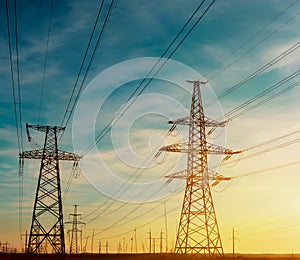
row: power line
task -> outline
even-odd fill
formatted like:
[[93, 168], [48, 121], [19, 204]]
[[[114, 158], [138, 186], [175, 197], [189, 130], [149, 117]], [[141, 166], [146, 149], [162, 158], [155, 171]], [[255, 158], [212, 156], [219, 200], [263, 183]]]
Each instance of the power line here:
[[[108, 227], [107, 227], [102, 231], [96, 234], [97, 235], [98, 235], [111, 228], [118, 224], [123, 220], [127, 218], [127, 217], [133, 213], [138, 209], [143, 206], [146, 202], [146, 200], [143, 202], [138, 204], [136, 208], [135, 208], [131, 211], [130, 212], [123, 216]], [[162, 190], [164, 186], [163, 186], [158, 189], [160, 190], [156, 190], [146, 199], [149, 199], [150, 198], [161, 190]], [[127, 205], [129, 202], [122, 204], [122, 206], [117, 209], [113, 210], [115, 211], [120, 209]], [[137, 197], [144, 194], [145, 190], [143, 190], [139, 192], [136, 197]], [[86, 223], [88, 224], [95, 220], [99, 215], [98, 215], [91, 220]], [[111, 214], [107, 214], [105, 215], [109, 215]]]
[[[13, 62], [12, 53], [11, 33], [9, 17], [9, 11], [8, 0], [6, 0], [6, 14], [7, 30], [9, 50], [9, 56], [11, 76], [11, 83], [14, 109], [15, 125], [17, 137], [18, 150], [20, 154], [23, 150], [23, 141], [22, 122], [21, 99], [21, 91], [20, 76], [19, 55], [18, 32], [17, 9], [16, 0], [14, 0], [14, 19], [15, 41], [16, 62], [17, 86], [17, 94], [16, 96], [15, 83], [15, 79]], [[19, 231], [21, 235], [22, 229], [22, 219], [23, 197], [23, 175], [21, 169], [19, 172], [19, 190], [18, 188], [19, 196]]]
[[61, 125], [64, 125], [65, 120], [70, 106], [79, 80], [79, 78], [81, 74], [90, 46], [98, 23], [99, 18], [101, 14], [104, 2], [104, 0], [102, 0], [93, 28], [93, 29], [88, 42], [84, 55], [80, 68], [77, 75], [75, 83], [73, 87], [69, 101], [67, 105], [67, 107], [62, 120]]
[[[246, 173], [231, 177], [233, 179], [235, 179], [239, 178], [253, 175], [269, 171], [276, 170], [300, 164], [300, 160], [296, 161], [295, 161], [267, 168], [266, 168], [259, 170]], [[116, 222], [104, 229], [100, 232], [95, 235], [98, 235], [112, 228], [116, 228], [125, 224], [127, 224], [152, 211], [162, 205], [162, 203], [151, 208], [145, 212], [140, 215], [133, 218], [121, 224], [118, 224], [124, 219], [125, 219], [135, 211], [138, 209], [135, 209], [130, 212], [125, 216], [124, 216]], [[175, 206], [175, 208], [167, 212], [171, 212], [179, 208]], [[149, 223], [147, 223], [137, 228], [139, 228], [145, 226]], [[123, 233], [118, 235], [123, 235], [129, 233], [127, 232]], [[158, 219], [157, 217], [155, 220], [150, 221], [150, 222], [151, 223]], [[111, 238], [118, 237], [116, 236], [112, 236]], [[291, 132], [290, 134], [287, 135], [291, 135]], [[140, 208], [140, 206], [137, 207]]]
[[[155, 73], [148, 81], [144, 87], [139, 91], [136, 97], [140, 96], [149, 85], [155, 77], [161, 70], [167, 62], [177, 50], [192, 31], [208, 11], [211, 7], [214, 4], [215, 0], [213, 0], [204, 11], [188, 31], [172, 52], [168, 55], [167, 59], [163, 62]], [[127, 107], [123, 109], [124, 111], [114, 116], [110, 121], [104, 128], [97, 136], [94, 141], [90, 144], [82, 154], [82, 157], [86, 155], [92, 149], [94, 145], [101, 141], [111, 129], [120, 119], [128, 110], [134, 103], [134, 99]], [[164, 57], [162, 56], [161, 56], [158, 61], [153, 67], [148, 74], [134, 91], [132, 97], [140, 89], [142, 85], [150, 74], [158, 65], [160, 60]], [[200, 3], [200, 5], [202, 5], [205, 0]], [[188, 19], [187, 23], [192, 19]], [[172, 45], [174, 41], [173, 40], [170, 45]], [[170, 49], [169, 45], [168, 48], [166, 49]], [[186, 24], [183, 26], [186, 27]], [[178, 36], [174, 37], [177, 38]], [[179, 30], [182, 31], [184, 30]]]
[[[286, 8], [272, 19], [272, 20], [267, 23], [257, 31], [249, 38], [244, 42], [236, 49], [229, 55], [225, 57], [222, 61], [215, 66], [206, 73], [205, 76], [207, 76], [218, 68], [223, 64], [230, 58], [240, 50], [244, 47], [257, 36], [261, 33], [269, 26], [285, 13], [287, 12], [287, 10], [297, 3], [297, 0], [292, 3]], [[246, 55], [254, 49], [261, 43], [271, 36], [274, 32], [279, 30], [282, 26], [274, 30], [265, 38], [249, 50], [244, 54], [238, 57], [238, 58], [221, 70], [214, 74], [210, 80], [214, 78], [222, 72], [233, 65], [234, 63]], [[289, 22], [291, 19], [287, 21]], [[287, 22], [283, 24], [285, 25]], [[291, 17], [294, 18], [295, 16]]]
[[259, 147], [266, 145], [273, 142], [278, 141], [281, 139], [283, 139], [289, 137], [298, 133], [300, 133], [300, 129], [293, 131], [287, 134], [282, 135], [278, 137], [274, 138], [259, 144], [249, 147], [243, 150], [246, 151], [247, 151], [258, 148]]
[[[103, 230], [103, 231], [96, 234], [97, 235], [102, 234], [100, 233], [104, 232], [112, 227], [119, 226], [118, 224], [124, 219], [125, 219], [146, 203], [147, 202], [142, 202], [144, 203], [141, 203], [134, 209], [125, 216], [124, 216], [109, 227]], [[111, 212], [104, 214], [103, 213], [109, 209], [112, 205], [116, 203], [116, 200], [113, 200], [112, 203], [111, 203], [98, 214], [87, 222], [87, 224], [88, 224], [97, 219], [101, 214], [101, 217], [104, 217], [111, 214]], [[91, 215], [102, 207], [105, 206], [106, 203], [108, 203], [108, 200], [106, 200], [104, 204], [105, 205], [102, 205], [95, 210], [94, 210], [90, 213], [86, 215], [87, 217]], [[114, 209], [114, 212], [126, 206], [129, 202], [125, 202], [127, 203], [124, 203], [120, 206], [118, 208]], [[159, 192], [164, 186], [164, 184], [158, 191], [156, 190], [148, 197], [150, 198], [155, 194]], [[142, 190], [135, 196], [138, 197], [141, 195], [143, 195], [146, 190], [146, 189]], [[139, 177], [137, 174], [135, 174], [134, 179], [133, 179], [128, 180], [132, 183]], [[120, 194], [118, 198], [130, 187], [130, 185], [126, 187], [125, 187], [123, 191]], [[167, 134], [167, 136], [170, 135], [171, 131], [170, 130]], [[121, 188], [115, 193], [116, 195], [120, 190], [121, 192]], [[125, 222], [127, 223], [133, 221], [131, 220], [129, 221]], [[145, 160], [144, 164], [148, 161], [146, 160]], [[158, 207], [159, 206], [155, 206], [154, 208]], [[122, 226], [124, 224], [123, 222]]]
[[[297, 71], [291, 74], [278, 82], [270, 87], [261, 92], [252, 98], [248, 100], [243, 103], [225, 114], [226, 117], [230, 116], [235, 113], [249, 105], [254, 102], [278, 88], [284, 84], [298, 76], [300, 74], [300, 70], [297, 70]], [[233, 116], [231, 119], [231, 120], [237, 117], [239, 116]], [[295, 87], [296, 85], [294, 84], [291, 86]], [[289, 90], [292, 88], [288, 87], [288, 91]], [[285, 93], [287, 91], [286, 89]]]
[[[19, 125], [21, 148], [21, 153], [24, 149], [23, 148], [23, 142], [24, 144], [23, 137], [22, 119], [21, 100], [21, 89], [20, 76], [19, 55], [19, 46], [18, 31], [17, 10], [16, 0], [14, 0], [14, 8], [15, 28], [15, 37], [16, 43], [15, 41], [16, 49], [16, 55], [17, 75], [18, 95], [18, 100], [19, 120]], [[23, 190], [24, 183], [23, 182], [23, 172], [21, 172], [21, 176], [19, 171], [19, 173], [19, 231], [20, 235], [22, 233], [23, 219], [22, 220], [23, 214], [23, 199], [24, 195]]]
[[[271, 32], [265, 37], [256, 44], [249, 49], [243, 54], [241, 55], [233, 61], [220, 71], [214, 74], [209, 80], [211, 80], [217, 77], [220, 73], [225, 71], [234, 64], [242, 58], [249, 54], [251, 52], [255, 49], [262, 43], [272, 36], [272, 35], [278, 31], [282, 28], [297, 16], [300, 14], [299, 12], [297, 13], [285, 22], [282, 24], [277, 28]], [[292, 5], [296, 3], [295, 1]]]
[[[177, 34], [174, 39], [163, 53], [147, 75], [131, 95], [127, 102], [134, 96], [141, 87], [142, 85], [151, 74], [158, 65], [164, 56], [179, 37], [180, 35], [184, 30], [187, 26], [190, 21], [191, 21], [198, 11], [202, 6], [204, 2], [205, 1], [202, 1], [187, 21], [182, 28]], [[212, 1], [208, 7], [206, 9], [200, 16], [193, 25], [188, 31], [168, 57], [165, 62], [161, 65], [155, 74], [150, 79], [140, 92], [139, 92], [137, 96], [141, 95], [146, 88], [160, 71], [162, 68], [175, 52], [200, 21], [210, 8], [213, 4], [216, 1]], [[131, 102], [127, 108], [121, 113], [117, 119], [116, 120], [116, 116], [113, 117], [96, 138], [96, 140], [90, 144], [86, 150], [82, 155], [83, 156], [87, 154], [92, 148], [93, 145], [97, 143], [101, 140], [129, 109], [132, 106], [133, 102]], [[108, 208], [116, 202], [114, 201], [104, 210], [102, 210], [102, 213]], [[123, 191], [120, 196], [129, 188], [127, 186], [127, 189], [123, 190]], [[88, 216], [94, 212], [96, 211], [94, 211], [91, 213], [86, 215]], [[98, 217], [100, 215], [98, 214], [94, 219]], [[117, 192], [121, 191], [119, 189]]]
[[[256, 95], [256, 96], [244, 102], [240, 105], [225, 114], [226, 118], [232, 114], [241, 110], [255, 101], [256, 101], [279, 87], [283, 85], [300, 74], [300, 70], [297, 70], [297, 71], [288, 76], [270, 87]], [[270, 101], [283, 94], [296, 87], [300, 85], [299, 81], [295, 83], [286, 87], [280, 91], [276, 93], [245, 109], [245, 110], [238, 113], [228, 118], [227, 121], [231, 121], [261, 106]], [[219, 118], [218, 120], [222, 119], [223, 118]]]
[[10, 28], [9, 15], [8, 4], [8, 0], [6, 0], [6, 14], [7, 30], [8, 36], [9, 54], [10, 66], [11, 76], [11, 80], [12, 84], [11, 85], [12, 89], [13, 101], [14, 108], [15, 122], [16, 134], [17, 132], [18, 149], [19, 153], [22, 151], [21, 146], [21, 137], [20, 135], [18, 113], [16, 97], [15, 88], [15, 84], [14, 73], [12, 55], [12, 50], [11, 35]]
[[[94, 48], [86, 70], [81, 83], [78, 91], [70, 111], [68, 117], [66, 117], [70, 102], [69, 102], [61, 125], [63, 125], [67, 126], [70, 119], [73, 113], [75, 107], [77, 103], [81, 92], [85, 81], [89, 70], [95, 55], [97, 49], [104, 32], [105, 29], [107, 25], [115, 0], [112, 0], [110, 5], [100, 32], [98, 37]], [[95, 27], [94, 25], [93, 31], [88, 44], [82, 65], [81, 65], [79, 73], [81, 73], [83, 64], [86, 58], [86, 55], [90, 45], [91, 38], [92, 38], [94, 34]], [[103, 1], [102, 1], [97, 18], [95, 24], [97, 25], [99, 17], [101, 13], [103, 4]], [[72, 99], [78, 80], [78, 75], [74, 86], [70, 100]], [[65, 118], [68, 118], [64, 121], [64, 120]]]
[[[108, 213], [104, 215], [102, 214], [106, 211], [113, 205], [116, 203], [116, 200], [114, 200], [107, 206], [105, 205], [107, 204], [109, 200], [106, 200], [104, 203], [97, 208], [90, 212], [91, 213], [86, 214], [86, 218], [98, 211], [101, 208], [105, 206], [106, 206], [106, 208], [102, 209], [102, 211], [90, 220], [87, 222], [89, 223], [96, 219], [101, 215], [101, 217], [103, 217], [110, 214], [111, 213]], [[144, 167], [148, 161], [149, 159], [148, 157], [143, 163], [141, 168], [140, 169], [137, 169], [134, 174], [133, 177], [128, 180], [129, 183], [131, 183], [135, 182], [138, 178], [139, 177], [138, 172], [142, 169], [143, 173], [145, 171]], [[130, 187], [130, 185], [127, 185], [121, 192], [121, 189], [125, 186], [120, 187], [114, 194], [115, 197], [118, 193], [118, 198], [120, 198]], [[171, 128], [165, 135], [161, 142], [157, 145], [157, 149], [161, 147], [163, 143], [163, 140], [168, 137], [175, 128], [175, 127], [172, 126]], [[118, 210], [124, 207], [127, 203], [124, 204], [116, 209], [114, 211]], [[153, 159], [153, 157], [152, 153], [149, 157]], [[138, 195], [142, 194], [145, 190], [144, 191], [138, 194]], [[156, 151], [156, 149], [152, 149], [155, 151]]]
[[19, 123], [21, 142], [21, 151], [23, 151], [23, 136], [22, 125], [22, 121], [21, 102], [21, 90], [20, 77], [19, 58], [19, 49], [18, 30], [17, 11], [16, 0], [14, 0], [14, 9], [15, 27], [16, 51], [16, 58], [17, 72], [17, 76], [18, 94], [18, 101], [19, 119]]
[[[146, 203], [140, 203], [142, 204], [138, 204], [137, 207], [132, 210], [120, 219], [115, 222], [108, 227], [107, 227], [100, 232], [95, 235], [99, 235], [112, 228], [116, 228], [120, 226], [122, 226], [131, 222], [149, 213], [163, 205], [163, 203], [160, 203], [153, 207], [152, 207], [145, 212], [144, 212], [137, 216], [133, 217], [122, 223], [119, 223], [124, 220], [133, 213], [144, 205]], [[175, 194], [174, 193], [171, 197], [175, 196]], [[120, 208], [117, 209], [113, 211], [116, 211], [120, 209]], [[123, 204], [124, 207], [127, 204]], [[109, 215], [111, 214], [106, 214]], [[103, 215], [102, 217], [104, 217]]]
[[[275, 88], [293, 78], [299, 74], [299, 72], [297, 71], [278, 83], [273, 86], [273, 87], [266, 90], [251, 100], [251, 102], [247, 102], [247, 104], [249, 104], [258, 98], [270, 92], [270, 91], [275, 89]], [[297, 162], [291, 162], [287, 164], [272, 167], [249, 173], [243, 175], [239, 175], [232, 178], [237, 178], [242, 176], [246, 176], [272, 170], [286, 167], [300, 163], [300, 161], [295, 161]], [[294, 144], [300, 140], [296, 139], [295, 141], [288, 142], [272, 148], [268, 149], [266, 149], [255, 154], [256, 155], [255, 156], [260, 154], [284, 147], [288, 145]], [[285, 138], [300, 131], [294, 131], [294, 132], [284, 135], [263, 143], [255, 146], [256, 147], [258, 147], [264, 144], [267, 144], [271, 142], [276, 141], [280, 139]], [[284, 90], [284, 92], [299, 84], [300, 83], [296, 83], [292, 85], [276, 94], [277, 97], [280, 93], [281, 95]], [[252, 149], [255, 147], [251, 147], [246, 149], [243, 151]], [[245, 157], [241, 159], [245, 159], [247, 157]], [[270, 97], [268, 98], [274, 98], [272, 97], [274, 96]]]
[[294, 224], [283, 227], [272, 229], [270, 230], [257, 233], [251, 234], [246, 237], [247, 238], [252, 240], [253, 239], [258, 239], [260, 237], [264, 237], [264, 235], [268, 234], [281, 232], [286, 231], [294, 230], [295, 228], [296, 227], [300, 225], [299, 223], [295, 224]]
[[49, 41], [50, 39], [51, 27], [53, 12], [53, 0], [51, 0], [50, 9], [50, 13], [48, 27], [48, 33], [46, 45], [45, 56], [44, 64], [42, 81], [42, 85], [40, 97], [39, 107], [38, 120], [38, 124], [40, 123], [41, 111], [43, 101], [43, 97], [45, 84], [46, 72], [48, 56]]
[[[286, 142], [280, 144], [254, 153], [250, 154], [246, 156], [244, 156], [235, 160], [233, 160], [229, 163], [241, 162], [239, 161], [244, 160], [255, 157], [259, 155], [260, 155], [280, 149], [290, 145], [296, 144], [296, 143], [300, 142], [300, 138], [296, 138], [296, 139]], [[270, 141], [268, 141], [264, 143], [268, 143]], [[261, 145], [257, 145], [256, 147], [260, 146]], [[247, 147], [245, 150], [247, 151]], [[277, 139], [276, 137], [275, 139]]]
[[278, 92], [267, 98], [252, 106], [243, 111], [236, 115], [230, 118], [230, 120], [232, 120], [243, 115], [260, 106], [263, 105], [268, 102], [279, 96], [292, 89], [300, 85], [300, 81], [297, 82], [289, 86]]
[[266, 168], [259, 170], [250, 172], [243, 174], [237, 175], [232, 177], [232, 179], [254, 175], [266, 172], [280, 169], [293, 166], [299, 164], [300, 164], [300, 160], [296, 160], [298, 161], [295, 161], [283, 164], [278, 165], [271, 167]]
[[206, 106], [209, 106], [216, 102], [235, 91], [246, 83], [254, 78], [275, 64], [296, 50], [300, 47], [300, 42], [297, 42], [297, 43], [290, 47], [279, 55], [268, 62], [250, 75], [245, 78], [226, 90], [221, 94], [217, 96], [218, 97], [214, 99], [207, 103]]
[[[71, 96], [65, 113], [63, 119], [61, 123], [62, 127], [64, 124], [66, 127], [73, 113], [74, 109], [76, 105], [89, 70], [91, 65], [97, 49], [101, 38], [102, 38], [105, 28], [108, 22], [109, 17], [113, 7], [115, 0], [112, 0], [111, 4], [110, 5], [99, 35], [97, 39], [97, 41], [93, 51], [86, 70], [81, 83], [70, 112], [69, 113], [68, 117], [66, 117], [68, 112], [69, 107], [77, 85], [87, 54], [98, 22], [99, 18], [101, 14], [104, 1], [104, 0], [101, 3], [99, 11], [94, 25], [92, 33], [90, 37], [86, 51], [84, 55], [84, 58], [80, 67], [80, 69], [77, 76], [75, 84], [73, 88]], [[65, 197], [66, 197], [72, 182], [73, 176], [70, 176], [67, 186], [66, 191]], [[61, 135], [59, 140], [61, 140], [64, 132]], [[65, 122], [64, 123], [65, 118], [67, 118]]]
[[[164, 217], [164, 213], [160, 215], [155, 218], [151, 219], [150, 221], [146, 222], [145, 223], [141, 225], [136, 227], [136, 229], [139, 229], [144, 227]], [[129, 231], [125, 232], [124, 232], [117, 235], [103, 238], [101, 239], [110, 239], [118, 237], [122, 235], [128, 234], [132, 232], [132, 230]], [[175, 206], [175, 207], [168, 211], [168, 213], [171, 213], [175, 211], [176, 210], [178, 210], [178, 206]]]

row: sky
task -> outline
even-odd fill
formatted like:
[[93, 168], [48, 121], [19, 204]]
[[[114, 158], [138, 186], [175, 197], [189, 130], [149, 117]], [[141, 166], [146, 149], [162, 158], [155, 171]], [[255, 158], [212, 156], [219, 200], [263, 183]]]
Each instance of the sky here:
[[[135, 249], [132, 238], [137, 237], [138, 252], [149, 252], [148, 232], [158, 239], [161, 229], [169, 251], [174, 248], [184, 189], [184, 180], [174, 180], [167, 185], [164, 176], [186, 169], [186, 154], [162, 153], [154, 158], [159, 148], [167, 144], [186, 142], [188, 138], [188, 126], [178, 126], [170, 135], [166, 135], [171, 126], [167, 121], [188, 116], [193, 88], [186, 80], [201, 80], [209, 82], [201, 88], [205, 114], [216, 120], [229, 120], [225, 128], [217, 129], [208, 136], [208, 141], [242, 153], [222, 162], [222, 156], [209, 156], [209, 166], [222, 175], [233, 178], [211, 188], [224, 251], [229, 254], [232, 250], [232, 230], [234, 226], [236, 241], [236, 253], [300, 253], [300, 193], [298, 189], [300, 164], [298, 156], [300, 131], [298, 73], [300, 62], [299, 42], [300, 2], [296, 0], [234, 1], [216, 1], [189, 34], [189, 30], [210, 2], [206, 2], [166, 53], [167, 48], [199, 5], [198, 1], [125, 1], [115, 0], [91, 64], [87, 66], [111, 2], [105, 1], [82, 72], [89, 70], [84, 79], [83, 72], [78, 79], [83, 87], [59, 144], [59, 149], [86, 155], [81, 160], [79, 178], [73, 179], [69, 191], [65, 192], [73, 162], [61, 162], [64, 220], [69, 221], [75, 203], [82, 215], [83, 227], [83, 244], [87, 252], [98, 252], [98, 246], [108, 241], [110, 252], [116, 252], [119, 242], [124, 253]], [[61, 125], [70, 99], [95, 22], [101, 1], [53, 1], [51, 17], [51, 1], [16, 1], [18, 37], [19, 67], [23, 141], [25, 151], [32, 149], [27, 139], [25, 124]], [[23, 196], [19, 196], [19, 184], [18, 147], [13, 100], [5, 1], [0, 2], [0, 108], [0, 188], [0, 240], [20, 250], [24, 244], [24, 233], [29, 232], [39, 168], [39, 160], [25, 160], [23, 179]], [[16, 83], [17, 75], [13, 1], [7, 1], [11, 36], [13, 69]], [[138, 97], [134, 91], [149, 72], [153, 79]], [[114, 126], [94, 145], [95, 139], [111, 121]], [[33, 139], [42, 146], [44, 135], [30, 129]], [[158, 61], [163, 68], [156, 73], [150, 71]], [[66, 233], [71, 225], [65, 224]], [[80, 87], [79, 83], [75, 89], [75, 95]], [[224, 92], [234, 87], [234, 92]], [[22, 201], [22, 210], [19, 206], [20, 197]], [[162, 56], [170, 59], [157, 60]], [[67, 248], [70, 242], [66, 236]]]

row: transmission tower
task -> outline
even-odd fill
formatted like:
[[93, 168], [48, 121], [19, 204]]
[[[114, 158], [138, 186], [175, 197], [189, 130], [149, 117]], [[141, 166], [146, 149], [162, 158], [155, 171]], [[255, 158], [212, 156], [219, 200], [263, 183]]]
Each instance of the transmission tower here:
[[74, 205], [74, 213], [68, 214], [73, 217], [73, 220], [68, 222], [64, 222], [67, 224], [72, 224], [71, 236], [70, 247], [70, 254], [77, 254], [79, 253], [78, 248], [78, 233], [80, 233], [83, 231], [78, 229], [78, 225], [83, 225], [86, 223], [79, 221], [78, 222], [78, 217], [82, 215], [79, 213], [77, 213], [77, 209], [78, 205]]
[[80, 157], [76, 154], [58, 150], [57, 145], [57, 138], [58, 132], [65, 130], [65, 127], [51, 126], [30, 125], [26, 124], [26, 128], [29, 142], [32, 141], [29, 132], [29, 128], [45, 133], [45, 136], [43, 148], [38, 147], [37, 143], [33, 142], [36, 147], [37, 148], [34, 150], [22, 152], [19, 156], [21, 161], [19, 165], [23, 165], [24, 158], [31, 159], [40, 159], [41, 161], [39, 175], [34, 204], [34, 208], [32, 217], [32, 221], [29, 238], [27, 250], [28, 253], [41, 253], [47, 244], [52, 248], [52, 253], [65, 254], [64, 228], [63, 223], [63, 215], [61, 193], [60, 178], [59, 161], [62, 160], [79, 162]]
[[200, 86], [206, 84], [206, 82], [196, 81], [187, 81], [193, 84], [193, 93], [190, 111], [190, 116], [173, 121], [167, 122], [174, 125], [189, 125], [189, 138], [188, 143], [174, 144], [163, 147], [159, 151], [177, 152], [188, 153], [187, 166], [187, 170], [182, 171], [166, 177], [173, 178], [186, 179], [186, 185], [177, 235], [175, 249], [175, 254], [197, 254], [213, 256], [223, 256], [223, 249], [210, 187], [210, 180], [220, 181], [227, 179], [222, 176], [210, 176], [208, 169], [208, 164], [207, 153], [232, 155], [239, 152], [234, 152], [230, 150], [207, 142], [206, 139], [206, 127], [223, 127], [226, 122], [220, 122], [207, 118], [204, 114], [204, 110], [202, 104]]

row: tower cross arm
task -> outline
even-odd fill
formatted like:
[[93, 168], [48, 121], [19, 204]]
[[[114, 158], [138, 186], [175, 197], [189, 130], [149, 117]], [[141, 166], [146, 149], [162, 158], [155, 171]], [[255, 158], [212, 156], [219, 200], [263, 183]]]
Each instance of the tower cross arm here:
[[[198, 181], [200, 181], [203, 177], [203, 176], [196, 174], [191, 174], [189, 175], [187, 170], [184, 170], [176, 172], [165, 176], [163, 177], [168, 179], [166, 182], [167, 184], [171, 182], [174, 179], [187, 179], [185, 180], [192, 179]], [[232, 179], [232, 177], [227, 177], [215, 172], [210, 172], [208, 175], [208, 179], [212, 181], [214, 181], [212, 185], [212, 186], [216, 186], [218, 184], [222, 181], [228, 181]]]
[[[199, 148], [194, 148], [190, 147], [188, 143], [186, 141], [185, 143], [173, 144], [162, 147], [159, 151], [176, 152], [189, 153], [189, 152], [197, 150]], [[233, 151], [229, 149], [225, 148], [222, 147], [214, 144], [206, 143], [206, 147], [205, 151], [203, 151], [199, 150], [199, 154], [201, 152], [206, 152], [212, 154], [220, 154], [231, 155], [240, 153], [243, 151]]]
[[213, 144], [209, 143], [206, 144], [207, 151], [208, 153], [213, 154], [222, 154], [229, 155], [238, 154], [242, 152], [243, 151], [233, 151], [229, 149]]
[[165, 146], [159, 149], [161, 150], [158, 151], [176, 152], [180, 152], [187, 153], [191, 150], [189, 147], [188, 143], [181, 143], [177, 144], [173, 144]]
[[[172, 120], [168, 121], [168, 124], [185, 125], [189, 125], [194, 124], [198, 126], [199, 126], [203, 123], [200, 121], [202, 121], [200, 117], [192, 117], [192, 118], [188, 116], [188, 117], [181, 118], [176, 120]], [[225, 121], [219, 122], [213, 119], [204, 116], [204, 125], [207, 127], [224, 127], [227, 123], [229, 121]]]
[[57, 131], [64, 131], [65, 129], [65, 127], [59, 126], [49, 126], [35, 125], [31, 125], [26, 123], [26, 129], [30, 128], [38, 131], [45, 132], [49, 130], [50, 129], [55, 129]]
[[47, 158], [53, 157], [51, 158], [56, 158], [59, 160], [75, 161], [79, 161], [81, 158], [80, 156], [74, 153], [58, 150], [56, 156], [56, 153], [54, 152], [45, 151], [44, 149], [41, 149], [37, 150], [25, 151], [19, 154], [19, 158], [34, 159], [41, 159], [46, 156], [47, 156]]
[[37, 150], [25, 151], [19, 154], [19, 158], [34, 159], [41, 159], [43, 156], [43, 149], [39, 149], [41, 150]]
[[58, 159], [60, 160], [75, 161], [79, 161], [82, 157], [74, 153], [58, 150]]

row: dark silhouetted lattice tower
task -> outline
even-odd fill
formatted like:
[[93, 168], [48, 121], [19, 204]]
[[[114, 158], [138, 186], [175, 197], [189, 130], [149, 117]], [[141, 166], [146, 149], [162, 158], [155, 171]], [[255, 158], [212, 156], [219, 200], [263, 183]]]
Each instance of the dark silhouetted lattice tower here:
[[72, 224], [71, 234], [70, 245], [70, 254], [77, 254], [79, 253], [78, 240], [78, 233], [80, 233], [83, 231], [78, 229], [78, 225], [84, 225], [85, 223], [81, 221], [77, 220], [79, 219], [77, 218], [81, 216], [81, 214], [77, 212], [77, 209], [78, 205], [74, 205], [74, 212], [69, 215], [73, 217], [72, 221], [69, 221], [65, 223], [68, 224]]
[[26, 151], [20, 154], [20, 158], [23, 162], [23, 158], [32, 159], [37, 159], [41, 160], [38, 183], [37, 186], [31, 227], [27, 250], [28, 253], [42, 253], [49, 246], [52, 250], [46, 252], [53, 253], [65, 254], [65, 248], [63, 216], [61, 193], [59, 160], [77, 161], [81, 158], [75, 154], [59, 150], [57, 146], [57, 138], [58, 132], [66, 130], [64, 127], [50, 126], [30, 125], [26, 124], [29, 143], [31, 139], [29, 132], [29, 128], [45, 133], [44, 145], [43, 148], [38, 148], [36, 150]]
[[188, 143], [174, 144], [163, 147], [159, 151], [178, 152], [183, 152], [188, 154], [187, 165], [187, 169], [167, 177], [186, 179], [186, 185], [179, 225], [177, 235], [175, 249], [175, 254], [197, 254], [213, 256], [223, 256], [223, 251], [222, 244], [210, 187], [210, 180], [215, 179], [210, 176], [208, 170], [207, 154], [225, 154], [230, 155], [236, 152], [206, 142], [206, 127], [221, 127], [225, 125], [225, 122], [220, 122], [210, 119], [205, 116], [202, 104], [200, 86], [207, 82], [195, 81], [187, 81], [193, 84], [193, 94], [190, 112], [190, 116], [173, 121], [167, 122], [176, 125], [189, 125], [189, 138]]

